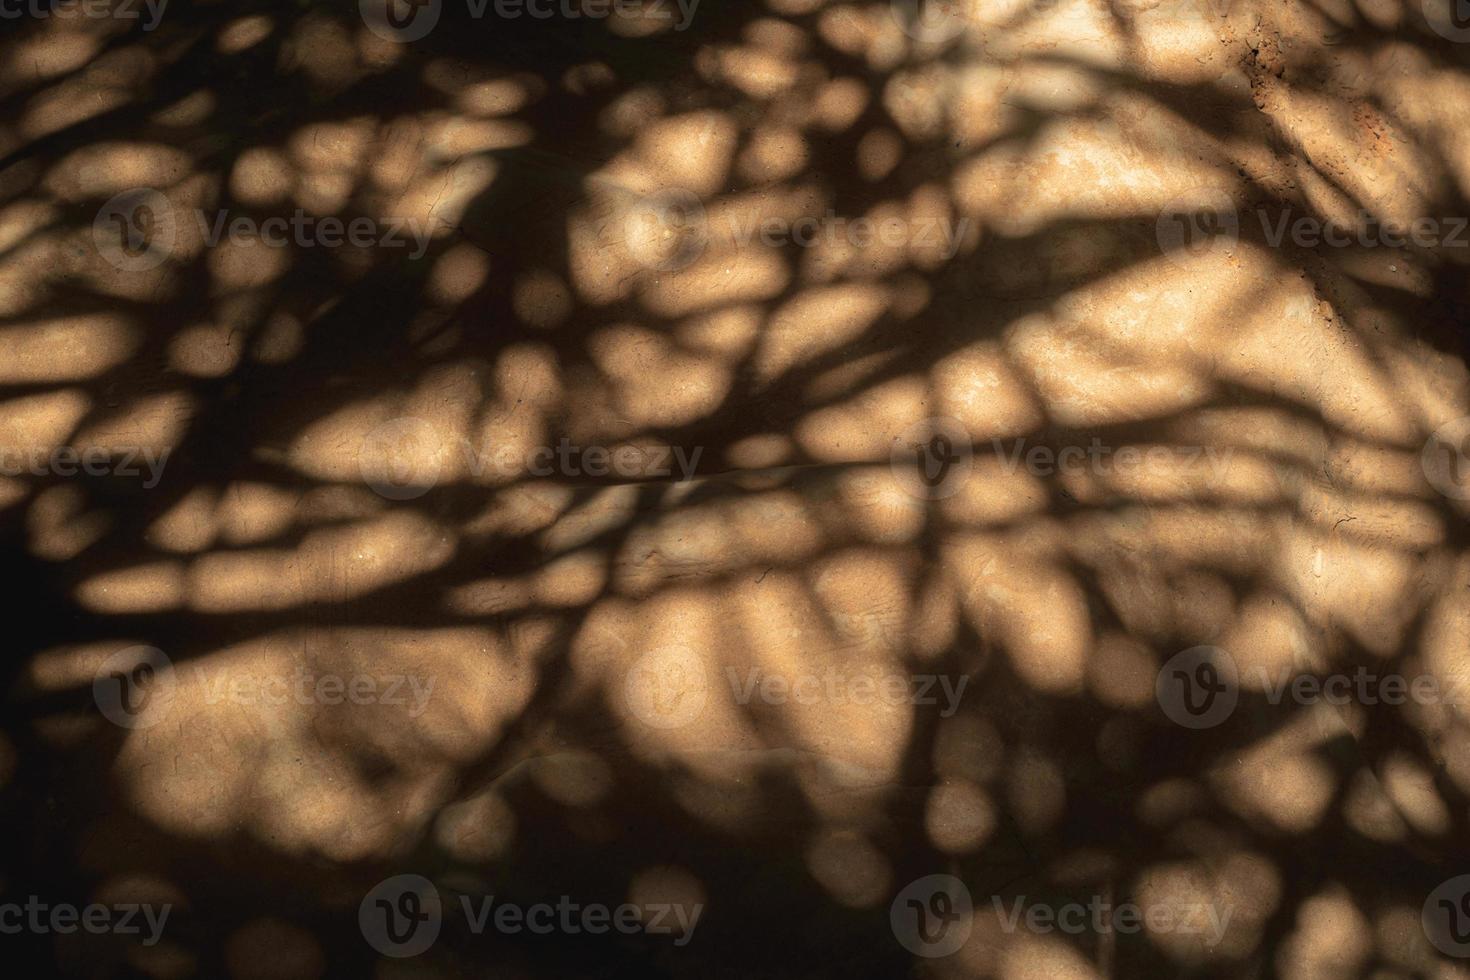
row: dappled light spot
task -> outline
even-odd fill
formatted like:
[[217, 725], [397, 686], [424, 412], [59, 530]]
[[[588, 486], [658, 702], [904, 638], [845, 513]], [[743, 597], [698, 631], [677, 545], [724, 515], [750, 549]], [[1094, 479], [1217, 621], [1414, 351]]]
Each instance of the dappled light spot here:
[[55, 486], [39, 493], [27, 513], [27, 527], [30, 546], [34, 554], [51, 561], [65, 561], [73, 559], [102, 538], [112, 525], [112, 517], [101, 511], [87, 511], [87, 499], [80, 489], [74, 486]]
[[1433, 774], [1403, 752], [1395, 752], [1382, 762], [1380, 777], [1384, 790], [1395, 805], [1397, 811], [1417, 834], [1429, 837], [1438, 837], [1447, 833], [1451, 825], [1449, 810], [1434, 786]]
[[602, 799], [613, 789], [614, 779], [611, 769], [603, 759], [589, 752], [558, 752], [528, 760], [525, 764], [529, 778], [551, 798], [567, 806], [587, 807]]
[[274, 21], [264, 14], [238, 18], [227, 25], [221, 30], [216, 45], [220, 52], [226, 54], [238, 54], [266, 40], [274, 30]]
[[[641, 914], [647, 916], [649, 906], [659, 905], [680, 907], [692, 914], [697, 906], [702, 912], [710, 897], [708, 890], [697, 874], [685, 868], [673, 865], [659, 865], [645, 868], [635, 873], [628, 887], [627, 900], [640, 907]], [[672, 924], [674, 936], [693, 934], [681, 932], [685, 924]]]
[[490, 273], [490, 262], [484, 251], [467, 244], [461, 244], [450, 249], [438, 259], [431, 274], [429, 286], [431, 296], [440, 303], [448, 305], [464, 301], [484, 285]]
[[1321, 745], [1332, 736], [1326, 733], [1335, 731], [1316, 716], [1335, 716], [1333, 706], [1320, 702], [1303, 710], [1281, 729], [1241, 751], [1233, 760], [1223, 760], [1210, 772], [1210, 780], [1223, 803], [1244, 818], [1262, 821], [1288, 834], [1306, 834], [1321, 824], [1337, 787], [1333, 771], [1320, 752]]
[[291, 163], [279, 150], [271, 147], [256, 147], [248, 150], [238, 158], [231, 173], [229, 186], [231, 194], [244, 204], [259, 205], [278, 203], [290, 197], [292, 193], [296, 172]]
[[1100, 976], [1078, 951], [1063, 940], [1053, 936], [1019, 936], [1005, 948], [1001, 958], [998, 976], [1006, 980], [1100, 980]]
[[852, 830], [834, 829], [823, 833], [807, 847], [806, 862], [811, 874], [838, 903], [849, 908], [870, 908], [880, 903], [889, 887], [892, 876], [888, 860], [864, 835]]
[[219, 377], [230, 373], [239, 362], [241, 352], [231, 330], [227, 327], [215, 325], [199, 325], [181, 331], [170, 343], [170, 364], [182, 374], [203, 378]]
[[1406, 840], [1408, 828], [1392, 799], [1386, 794], [1383, 784], [1370, 770], [1362, 769], [1353, 774], [1349, 779], [1343, 803], [1343, 818], [1354, 831], [1368, 839], [1388, 843]]
[[1137, 799], [1136, 809], [1139, 819], [1151, 827], [1160, 828], [1177, 824], [1203, 810], [1207, 804], [1206, 792], [1197, 783], [1189, 779], [1169, 779], [1148, 787]]
[[796, 177], [809, 162], [810, 148], [806, 140], [799, 131], [788, 126], [766, 125], [755, 130], [736, 159], [736, 169], [740, 177], [750, 184], [756, 185], [772, 183]]
[[777, 378], [795, 364], [805, 362], [858, 340], [884, 311], [888, 300], [886, 291], [872, 286], [852, 285], [802, 291], [789, 303], [776, 310], [766, 327], [758, 358], [759, 380], [768, 383]]
[[139, 343], [136, 334], [124, 318], [113, 315], [95, 315], [0, 326], [0, 381], [11, 384], [30, 382], [54, 382], [94, 377], [123, 362]]
[[1295, 931], [1284, 943], [1277, 957], [1276, 967], [1282, 976], [1293, 980], [1332, 975], [1341, 976], [1356, 974], [1374, 952], [1369, 923], [1344, 889], [1339, 886], [1322, 891], [1302, 903], [1297, 914]]
[[1084, 600], [1074, 581], [1056, 566], [1041, 562], [1034, 550], [1042, 541], [1032, 535], [1032, 552], [1024, 557], [1012, 541], [969, 534], [955, 536], [946, 549], [945, 561], [961, 587], [961, 599], [967, 619], [979, 629], [998, 634], [1016, 671], [1037, 689], [1058, 693], [1077, 691], [1082, 686], [1091, 633]]
[[207, 549], [214, 541], [218, 532], [215, 515], [217, 492], [208, 487], [197, 487], [192, 489], [153, 522], [146, 533], [146, 539], [154, 546], [166, 551], [177, 553], [196, 553]]
[[[439, 566], [451, 558], [455, 541], [438, 525], [412, 513], [398, 513], [340, 528], [318, 530], [307, 533], [296, 550], [259, 549], [206, 554], [194, 559], [187, 570], [187, 604], [194, 609], [213, 612], [284, 609], [312, 602], [341, 602]], [[107, 585], [117, 590], [123, 583], [106, 580], [92, 583], [90, 595]]]
[[454, 858], [461, 861], [489, 861], [505, 855], [516, 838], [517, 820], [514, 812], [500, 795], [492, 791], [488, 791], [444, 808], [437, 817], [435, 825], [435, 838], [439, 845]]
[[608, 579], [607, 560], [605, 555], [596, 551], [586, 551], [564, 557], [548, 564], [536, 576], [533, 594], [539, 604], [550, 607], [579, 607], [594, 600], [603, 593]]
[[995, 830], [998, 816], [987, 794], [977, 786], [960, 779], [940, 784], [930, 792], [925, 811], [925, 826], [929, 839], [939, 850], [952, 854], [972, 853], [980, 849]]
[[1144, 870], [1134, 886], [1134, 899], [1140, 906], [1166, 906], [1176, 910], [1199, 910], [1212, 917], [1207, 928], [1162, 930], [1145, 920], [1147, 938], [1177, 964], [1195, 964], [1219, 957], [1239, 960], [1257, 947], [1261, 930], [1276, 911], [1282, 892], [1281, 876], [1271, 861], [1255, 852], [1232, 849], [1202, 855], [1196, 861], [1159, 863]]
[[124, 613], [158, 612], [178, 608], [184, 603], [187, 587], [186, 571], [178, 562], [161, 561], [92, 576], [79, 583], [76, 589], [76, 598], [84, 607], [101, 612]]

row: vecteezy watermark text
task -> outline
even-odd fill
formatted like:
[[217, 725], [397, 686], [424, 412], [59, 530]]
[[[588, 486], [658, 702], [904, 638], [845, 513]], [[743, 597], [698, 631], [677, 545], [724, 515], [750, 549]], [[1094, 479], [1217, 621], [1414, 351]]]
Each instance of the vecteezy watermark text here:
[[63, 19], [80, 17], [90, 19], [112, 19], [128, 21], [141, 20], [141, 30], [151, 32], [159, 25], [169, 0], [0, 0], [0, 20], [12, 20], [25, 18], [42, 19], [54, 18]]
[[415, 675], [392, 674], [388, 675], [317, 673], [298, 666], [291, 679], [283, 675], [255, 676], [207, 676], [204, 670], [196, 667], [195, 671], [204, 691], [203, 699], [206, 704], [215, 705], [224, 702], [239, 706], [297, 704], [406, 706], [409, 718], [418, 718], [425, 710], [435, 684], [435, 677], [421, 678]]
[[436, 485], [444, 467], [457, 449], [466, 472], [476, 478], [491, 475], [502, 477], [615, 477], [624, 481], [670, 477], [677, 466], [680, 481], [691, 480], [704, 447], [660, 446], [578, 446], [563, 436], [556, 445], [526, 446], [478, 444], [462, 436], [445, 434], [425, 419], [401, 416], [377, 426], [365, 436], [359, 450], [359, 468], [364, 481], [378, 494], [393, 500], [409, 500], [425, 494]]
[[1263, 207], [1240, 211], [1229, 194], [1210, 188], [1200, 188], [1170, 200], [1160, 212], [1156, 226], [1157, 242], [1165, 255], [1187, 254], [1197, 255], [1233, 248], [1253, 215], [1269, 248], [1280, 248], [1287, 242], [1304, 249], [1320, 248], [1403, 249], [1411, 245], [1421, 249], [1470, 249], [1470, 216], [1421, 217], [1406, 221], [1377, 217], [1361, 207], [1348, 222], [1338, 222], [1315, 215], [1295, 215], [1289, 206], [1276, 211]]
[[[517, 20], [523, 18], [546, 20], [557, 17], [569, 21], [584, 19], [601, 20], [612, 17], [656, 23], [670, 23], [674, 32], [687, 30], [701, 0], [464, 0], [466, 15], [475, 20], [491, 17], [502, 20]], [[447, 0], [359, 0], [359, 12], [366, 26], [380, 38], [395, 43], [409, 43], [424, 38], [437, 26]]]
[[700, 197], [685, 188], [669, 188], [634, 198], [627, 208], [621, 226], [621, 242], [635, 261], [647, 268], [669, 272], [685, 268], [700, 258], [715, 239], [740, 248], [756, 243], [770, 249], [846, 246], [859, 250], [875, 246], [893, 249], [913, 248], [933, 253], [946, 262], [955, 256], [968, 235], [973, 219], [949, 215], [924, 218], [844, 216], [829, 208], [824, 215], [804, 215], [797, 218], [730, 213], [719, 222], [712, 221]]
[[145, 475], [138, 465], [140, 459], [147, 472], [141, 486], [150, 490], [158, 484], [172, 447], [113, 447], [91, 446], [83, 448], [63, 446], [9, 447], [0, 445], [0, 475], [11, 476], [31, 475], [36, 476], [54, 475], [68, 477], [83, 474], [94, 477], [111, 476], [131, 478]]
[[1051, 476], [1061, 472], [1089, 471], [1097, 474], [1124, 473], [1135, 470], [1172, 471], [1181, 465], [1191, 466], [1203, 457], [1209, 462], [1213, 479], [1219, 479], [1232, 460], [1234, 450], [1228, 447], [1159, 445], [1143, 446], [1127, 445], [1116, 447], [1106, 445], [1098, 438], [1092, 438], [1087, 446], [1068, 445], [1056, 450], [1046, 445], [1034, 445], [1028, 448], [1023, 438], [1007, 451], [1001, 439], [991, 439], [991, 444], [1006, 473], [1013, 474], [1023, 466], [1027, 473], [1037, 476]]
[[1211, 944], [1217, 944], [1224, 936], [1234, 909], [1227, 907], [1221, 908], [1211, 903], [1154, 903], [1143, 905], [1130, 902], [1115, 904], [1099, 895], [1093, 895], [1087, 903], [1071, 902], [1056, 904], [1028, 903], [1025, 896], [1019, 896], [1006, 903], [998, 896], [993, 896], [991, 902], [1004, 932], [1013, 933], [1022, 927], [1033, 933], [1043, 934], [1059, 931], [1068, 935], [1117, 933], [1134, 934], [1146, 928], [1150, 933], [1208, 934]]
[[[970, 679], [969, 675], [911, 674], [872, 668], [840, 669], [834, 665], [821, 672], [774, 673], [757, 666], [742, 669], [727, 666], [723, 674], [731, 702], [742, 706], [757, 702], [770, 705], [895, 706], [935, 707], [941, 717], [950, 718], [956, 711]], [[683, 727], [701, 716], [717, 686], [696, 649], [675, 643], [646, 652], [631, 665], [624, 678], [624, 697], [633, 715], [648, 726], [665, 730]]]
[[736, 703], [744, 705], [757, 700], [764, 704], [781, 705], [793, 702], [802, 705], [822, 704], [863, 706], [877, 704], [891, 705], [940, 706], [939, 717], [948, 718], [954, 714], [970, 677], [964, 674], [956, 679], [948, 675], [887, 673], [881, 674], [862, 672], [851, 674], [830, 667], [823, 673], [799, 673], [793, 676], [765, 672], [758, 667], [748, 668], [743, 674], [732, 666], [724, 671]]
[[[503, 934], [569, 935], [618, 933], [673, 936], [672, 945], [683, 947], [691, 941], [705, 905], [701, 903], [625, 903], [614, 906], [593, 902], [584, 904], [565, 894], [555, 901], [524, 904], [496, 900], [495, 895], [475, 896], [460, 894], [457, 901], [469, 933], [478, 936], [490, 929]], [[391, 877], [376, 885], [364, 898], [359, 907], [359, 924], [365, 939], [378, 953], [397, 958], [416, 956], [426, 951], [437, 939], [444, 925], [445, 908], [436, 885], [420, 875], [404, 874]]]
[[[49, 904], [32, 894], [23, 905], [16, 902], [0, 903], [0, 934], [13, 935], [25, 932], [37, 934], [72, 934], [80, 930], [92, 934], [145, 935], [140, 944], [151, 947], [158, 943], [172, 908], [171, 904], [154, 905], [143, 903], [89, 904], [79, 907], [68, 903]], [[142, 932], [146, 924], [147, 934]]]
[[[203, 244], [212, 250], [225, 242], [236, 244], [259, 243], [269, 248], [311, 248], [409, 249], [408, 258], [419, 259], [426, 253], [435, 229], [430, 221], [415, 218], [358, 216], [349, 220], [334, 216], [315, 216], [297, 208], [292, 215], [261, 218], [219, 210], [211, 213], [202, 209], [190, 209]], [[93, 240], [99, 254], [110, 264], [123, 271], [138, 272], [155, 268], [172, 258], [179, 238], [181, 213], [164, 194], [149, 188], [137, 188], [115, 195], [102, 206], [93, 221]]]
[[[1267, 702], [1275, 706], [1285, 700], [1304, 706], [1324, 702], [1337, 707], [1353, 703], [1365, 705], [1442, 704], [1458, 705], [1461, 701], [1460, 683], [1447, 686], [1435, 675], [1423, 674], [1410, 677], [1395, 673], [1376, 673], [1359, 664], [1351, 673], [1335, 672], [1324, 676], [1297, 672], [1283, 666], [1273, 671], [1258, 665], [1244, 672], [1253, 690], [1260, 691]], [[1196, 729], [1211, 728], [1224, 722], [1235, 711], [1242, 687], [1241, 672], [1230, 652], [1215, 646], [1197, 646], [1174, 655], [1156, 674], [1155, 696], [1166, 717], [1183, 726]]]
[[[405, 708], [410, 719], [424, 714], [437, 679], [410, 674], [341, 673], [309, 670], [299, 665], [290, 675], [216, 671], [192, 664], [192, 688], [201, 692], [205, 705], [228, 703], [236, 706], [325, 705], [380, 705]], [[121, 649], [107, 658], [94, 673], [93, 694], [100, 713], [115, 725], [130, 729], [149, 728], [166, 718], [185, 672], [158, 648], [140, 645]]]

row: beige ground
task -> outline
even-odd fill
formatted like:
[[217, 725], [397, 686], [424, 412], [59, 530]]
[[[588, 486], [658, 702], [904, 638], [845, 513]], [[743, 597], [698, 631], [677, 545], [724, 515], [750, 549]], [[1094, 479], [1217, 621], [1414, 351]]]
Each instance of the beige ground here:
[[[0, 767], [10, 838], [0, 896], [174, 902], [176, 926], [155, 946], [86, 935], [32, 937], [65, 973], [96, 976], [430, 976], [1449, 977], [1470, 972], [1427, 940], [1419, 911], [1439, 883], [1469, 870], [1470, 727], [1451, 704], [1272, 704], [1261, 678], [1369, 670], [1457, 686], [1470, 666], [1470, 486], [1430, 434], [1470, 414], [1464, 338], [1470, 247], [1274, 246], [1257, 215], [1403, 221], [1470, 215], [1470, 48], [1429, 29], [1418, 0], [979, 2], [906, 34], [890, 5], [816, 0], [707, 0], [683, 32], [658, 19], [470, 21], [450, 2], [432, 35], [400, 45], [368, 30], [355, 7], [175, 3], [152, 33], [107, 18], [18, 21], [0, 44], [0, 445], [167, 455], [159, 478], [18, 473], [0, 478], [14, 638]], [[359, 902], [378, 881], [408, 872], [475, 895], [702, 904], [693, 938], [472, 936], [456, 927], [420, 957], [378, 960], [358, 928]], [[1230, 909], [1224, 934], [1007, 931], [991, 896], [1057, 903], [1092, 897]], [[193, 213], [391, 219], [424, 234], [424, 249], [208, 243]], [[1160, 666], [1199, 644], [1226, 649], [1239, 671], [1239, 706], [1223, 724], [1197, 731], [1172, 723], [1155, 698]], [[967, 941], [943, 957], [914, 956], [891, 926], [895, 895], [931, 873], [964, 880], [976, 908]], [[963, 687], [956, 708], [831, 696], [740, 699], [729, 678], [933, 675]], [[139, 728], [114, 725], [94, 703], [94, 677], [131, 666], [143, 644], [165, 654]], [[1007, 464], [1012, 450], [1093, 443], [1171, 450], [1149, 464], [1036, 473]], [[401, 681], [405, 703], [335, 704], [260, 694], [302, 675]], [[118, 257], [104, 215], [111, 199], [152, 188], [148, 253]], [[914, 455], [938, 429], [975, 447], [940, 493], [929, 492]], [[564, 439], [628, 463], [607, 477], [532, 469]], [[1182, 246], [1168, 214], [1200, 207], [1238, 216], [1238, 233]], [[760, 222], [806, 219], [813, 246], [761, 242]], [[902, 233], [861, 247], [845, 230], [862, 217]]]

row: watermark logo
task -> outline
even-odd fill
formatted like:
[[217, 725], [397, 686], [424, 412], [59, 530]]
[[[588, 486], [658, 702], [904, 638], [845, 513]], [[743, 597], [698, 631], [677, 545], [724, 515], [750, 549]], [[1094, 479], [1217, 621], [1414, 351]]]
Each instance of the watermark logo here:
[[1422, 0], [1424, 16], [1431, 29], [1445, 39], [1458, 43], [1470, 42], [1470, 0]]
[[397, 417], [377, 426], [364, 437], [358, 453], [359, 470], [366, 484], [378, 494], [390, 500], [403, 501], [420, 497], [436, 485], [441, 471], [444, 448], [435, 427], [426, 420], [415, 417]]
[[890, 10], [895, 21], [907, 36], [926, 44], [940, 44], [951, 40], [965, 32], [972, 18], [973, 8], [979, 0], [890, 0]]
[[703, 660], [691, 649], [677, 644], [652, 650], [639, 658], [626, 674], [624, 685], [624, 696], [631, 711], [640, 721], [656, 729], [669, 730], [685, 726], [700, 716], [708, 700], [709, 684]]
[[973, 902], [967, 886], [957, 877], [946, 874], [932, 874], [912, 882], [899, 892], [890, 907], [890, 923], [894, 936], [903, 947], [915, 955], [927, 958], [939, 958], [951, 955], [964, 946], [973, 929]]
[[[408, 258], [415, 260], [426, 254], [434, 233], [431, 223], [417, 219], [357, 217], [347, 220], [332, 215], [317, 217], [298, 207], [291, 216], [274, 216], [261, 219], [220, 210], [211, 214], [199, 208], [191, 211], [205, 247], [214, 249], [224, 242], [243, 244], [259, 243], [269, 248], [378, 248], [387, 249], [410, 248]], [[93, 240], [99, 254], [111, 265], [123, 272], [140, 272], [155, 268], [172, 258], [178, 238], [180, 215], [164, 195], [150, 188], [139, 188], [119, 193], [104, 204], [93, 220]]]
[[1169, 718], [1184, 727], [1202, 729], [1220, 724], [1233, 713], [1239, 696], [1238, 673], [1233, 659], [1227, 651], [1214, 646], [1197, 646], [1177, 654], [1164, 664], [1156, 677], [1156, 695], [1161, 708]]
[[1438, 492], [1451, 499], [1470, 500], [1470, 415], [1449, 422], [1437, 429], [1426, 442], [1421, 453], [1421, 465], [1427, 479]]
[[1156, 219], [1156, 240], [1164, 256], [1177, 263], [1215, 253], [1225, 253], [1234, 249], [1239, 239], [1239, 218], [1233, 198], [1222, 191], [1209, 188], [1197, 188], [1168, 200]]
[[442, 0], [359, 0], [359, 12], [369, 30], [383, 40], [393, 43], [410, 43], [426, 37], [438, 23], [442, 10]]
[[1470, 957], [1470, 874], [1455, 876], [1443, 882], [1428, 896], [1422, 909], [1421, 920], [1425, 934], [1436, 949], [1448, 956], [1460, 958]]
[[[1399, 706], [1406, 703], [1459, 705], [1458, 683], [1446, 691], [1436, 676], [1427, 673], [1409, 677], [1398, 673], [1377, 674], [1360, 665], [1351, 674], [1340, 672], [1320, 676], [1309, 673], [1297, 673], [1284, 666], [1273, 672], [1260, 665], [1247, 671], [1254, 690], [1259, 690], [1268, 704], [1277, 705], [1285, 700], [1305, 706], [1323, 703], [1339, 707], [1350, 704]], [[1161, 708], [1172, 721], [1192, 729], [1210, 728], [1225, 722], [1236, 708], [1241, 687], [1241, 674], [1232, 656], [1220, 647], [1198, 646], [1175, 655], [1161, 669], [1156, 678], [1156, 697]]]
[[155, 725], [167, 715], [175, 695], [177, 683], [170, 659], [155, 647], [140, 645], [118, 651], [107, 658], [94, 674], [93, 691], [94, 699], [100, 711], [109, 721], [125, 729], [144, 729]]
[[438, 890], [427, 878], [414, 874], [400, 874], [382, 881], [365, 896], [359, 907], [359, 925], [365, 939], [380, 954], [395, 958], [413, 957], [427, 951], [438, 938], [443, 922], [442, 904]]
[[931, 500], [949, 497], [958, 491], [973, 469], [973, 443], [967, 430], [958, 420], [950, 417], [932, 417], [921, 420], [904, 430], [894, 441], [890, 454], [890, 467], [895, 477], [906, 492], [917, 498]]
[[[681, 948], [691, 941], [704, 908], [703, 904], [659, 903], [609, 905], [578, 902], [568, 895], [559, 896], [555, 903], [543, 902], [526, 905], [496, 900], [496, 895], [473, 896], [461, 894], [457, 904], [469, 933], [478, 937], [490, 929], [502, 934], [605, 934], [612, 930], [623, 934], [676, 935], [672, 944]], [[433, 945], [441, 933], [446, 911], [437, 888], [426, 878], [412, 873], [389, 877], [367, 893], [359, 907], [359, 926], [366, 941], [380, 953], [397, 959], [421, 955]]]
[[623, 232], [625, 245], [636, 262], [648, 269], [671, 272], [688, 267], [703, 254], [709, 243], [708, 217], [702, 202], [696, 194], [684, 188], [669, 188], [639, 198], [623, 217]]
[[158, 943], [173, 905], [167, 903], [157, 906], [149, 904], [123, 903], [109, 905], [94, 903], [80, 907], [66, 903], [54, 904], [44, 903], [37, 895], [30, 895], [24, 905], [15, 902], [0, 904], [0, 934], [13, 935], [25, 932], [36, 934], [74, 934], [80, 929], [90, 934], [142, 935], [141, 946], [152, 947]]
[[555, 446], [477, 445], [462, 436], [444, 439], [434, 425], [421, 418], [405, 416], [392, 419], [367, 432], [358, 450], [359, 473], [370, 488], [386, 498], [399, 501], [418, 498], [438, 484], [450, 452], [457, 448], [466, 472], [477, 479], [491, 473], [503, 477], [616, 477], [623, 481], [675, 477], [680, 483], [692, 480], [704, 447], [660, 446], [578, 446], [563, 436]]
[[167, 197], [152, 188], [136, 188], [119, 193], [107, 201], [98, 212], [93, 221], [93, 240], [98, 251], [108, 263], [123, 272], [141, 272], [156, 268], [171, 257], [177, 237], [174, 210]]

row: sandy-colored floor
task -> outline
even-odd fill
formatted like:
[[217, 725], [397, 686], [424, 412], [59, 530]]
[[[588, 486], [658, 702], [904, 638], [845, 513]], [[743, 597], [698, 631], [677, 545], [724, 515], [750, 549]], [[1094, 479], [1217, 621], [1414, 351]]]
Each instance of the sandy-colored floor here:
[[[1470, 673], [1470, 390], [1465, 341], [1470, 298], [1470, 24], [1437, 0], [971, 0], [944, 5], [800, 0], [226, 4], [171, 2], [8, 14], [0, 33], [0, 503], [7, 582], [0, 937], [68, 976], [353, 977], [1454, 977], [1470, 965], [1470, 731], [1457, 694]], [[6, 906], [45, 903], [168, 910], [156, 932], [7, 925]]]

